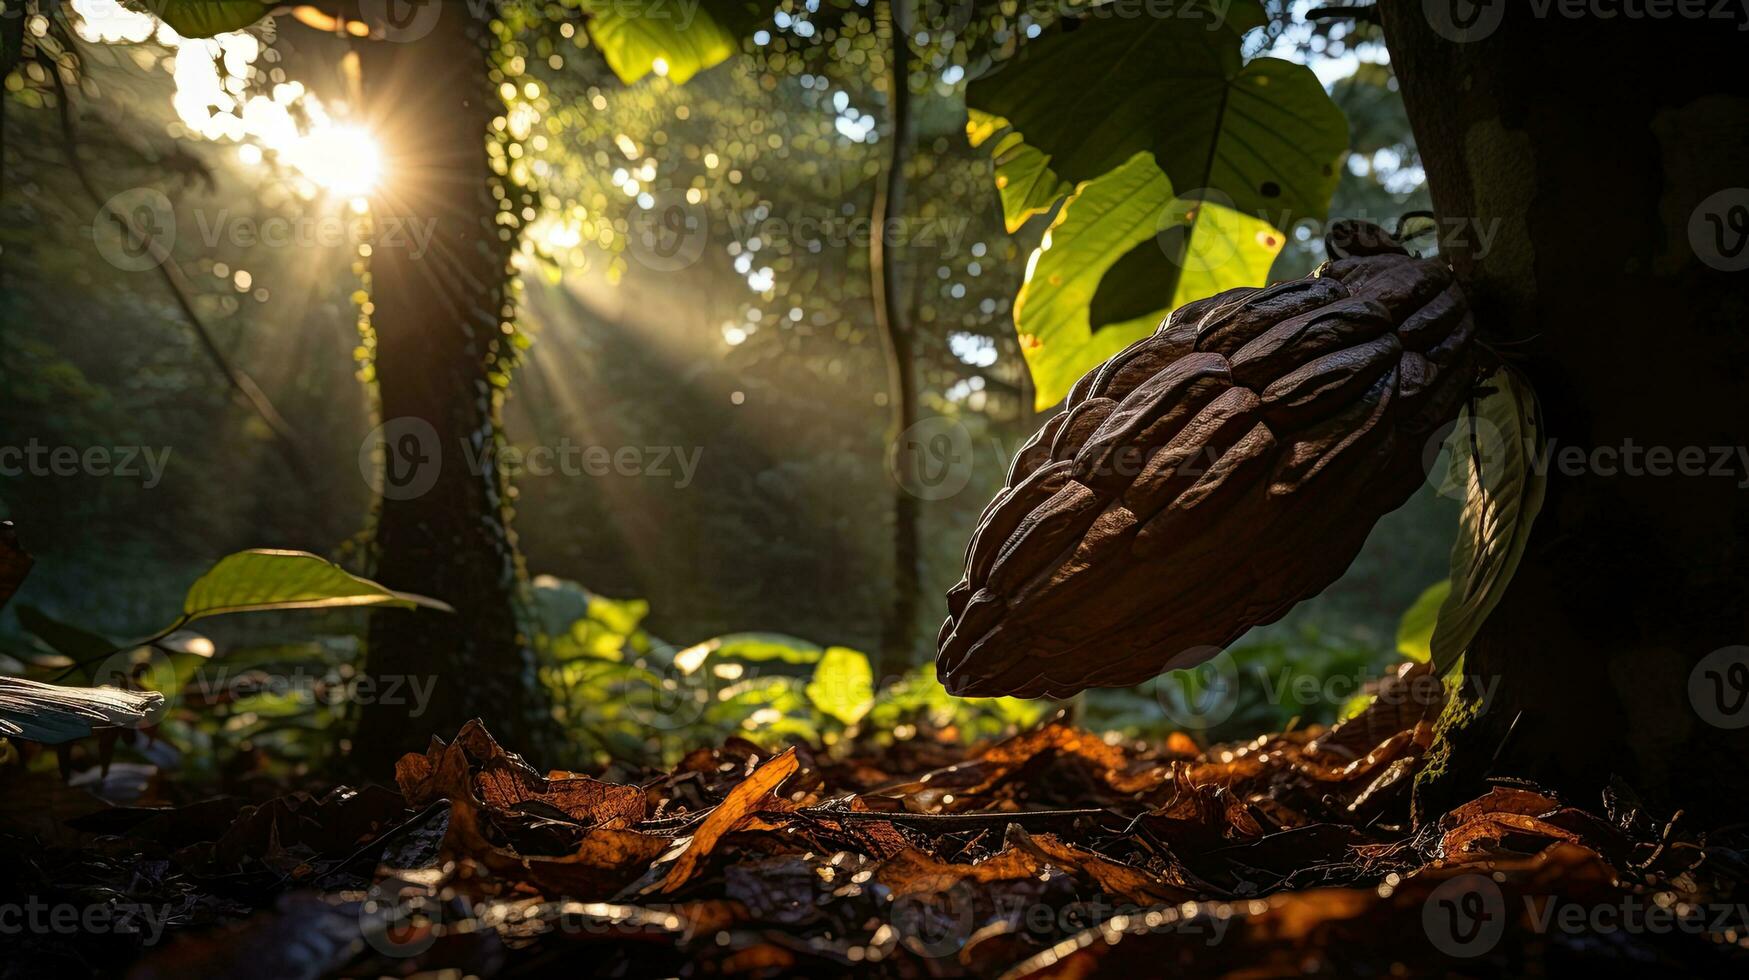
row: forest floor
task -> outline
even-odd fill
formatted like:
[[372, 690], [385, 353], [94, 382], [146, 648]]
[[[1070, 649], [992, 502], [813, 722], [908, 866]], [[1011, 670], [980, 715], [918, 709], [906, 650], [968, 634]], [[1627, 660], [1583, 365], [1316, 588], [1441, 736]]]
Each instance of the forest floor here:
[[538, 773], [476, 723], [398, 764], [393, 789], [377, 786], [165, 805], [150, 793], [132, 805], [114, 805], [49, 774], [12, 772], [0, 786], [0, 880], [13, 898], [0, 908], [0, 974], [259, 977], [408, 976], [445, 969], [478, 976], [870, 975], [903, 977], [1296, 976], [1744, 975], [1749, 965], [1749, 834], [1643, 813], [1625, 789], [1591, 807], [1518, 782], [1496, 782], [1438, 821], [1410, 826], [1410, 785], [1433, 735], [1428, 712], [1380, 704], [1346, 724], [1203, 748], [1179, 734], [1159, 744], [1115, 744], [1060, 722], [968, 749], [944, 731], [884, 745], [794, 746], [775, 754], [739, 740], [695, 749], [669, 773]]

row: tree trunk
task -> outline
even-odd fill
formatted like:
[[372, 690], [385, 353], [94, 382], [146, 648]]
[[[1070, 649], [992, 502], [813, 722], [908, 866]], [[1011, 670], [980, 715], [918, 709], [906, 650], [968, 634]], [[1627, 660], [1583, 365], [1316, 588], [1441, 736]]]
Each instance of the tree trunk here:
[[[1749, 666], [1749, 650], [1717, 652], [1749, 640], [1749, 475], [1735, 447], [1749, 445], [1749, 275], [1743, 248], [1749, 220], [1749, 76], [1740, 71], [1749, 43], [1732, 20], [1565, 17], [1561, 5], [1452, 2], [1457, 13], [1477, 16], [1474, 39], [1456, 43], [1428, 18], [1439, 4], [1381, 2], [1388, 43], [1442, 223], [1441, 247], [1467, 286], [1483, 339], [1522, 363], [1539, 396], [1552, 449], [1547, 498], [1516, 577], [1465, 658], [1466, 694], [1449, 709], [1416, 795], [1418, 819], [1474, 796], [1487, 775], [1532, 777], [1590, 806], [1614, 779], [1661, 809], [1686, 808], [1690, 816], [1740, 818], [1749, 797], [1749, 727]], [[1658, 475], [1686, 452], [1704, 455], [1705, 475]]]
[[894, 258], [888, 237], [904, 214], [907, 163], [915, 139], [909, 79], [909, 36], [903, 4], [885, 3], [883, 28], [889, 43], [886, 74], [889, 115], [888, 156], [882, 181], [877, 184], [872, 214], [877, 226], [870, 231], [869, 261], [876, 330], [883, 338], [888, 365], [891, 418], [887, 443], [895, 486], [893, 496], [893, 542], [894, 574], [891, 604], [883, 617], [879, 672], [884, 681], [912, 666], [921, 588], [917, 459], [915, 447], [904, 445], [907, 433], [917, 420], [917, 390], [915, 356], [901, 292], [902, 267]]
[[[377, 775], [404, 750], [421, 748], [432, 733], [450, 738], [469, 717], [482, 716], [510, 746], [530, 747], [543, 701], [534, 678], [532, 653], [519, 634], [515, 603], [519, 580], [505, 476], [494, 464], [510, 339], [500, 325], [508, 321], [510, 238], [499, 226], [485, 141], [501, 105], [488, 76], [491, 38], [485, 24], [459, 4], [445, 5], [425, 36], [360, 44], [362, 82], [371, 123], [383, 146], [385, 179], [372, 207], [377, 239], [370, 261], [372, 317], [385, 465], [376, 531], [377, 577], [390, 587], [430, 595], [454, 605], [456, 614], [392, 610], [372, 614], [366, 670], [375, 691], [362, 704], [353, 755], [362, 769]], [[428, 685], [429, 704], [416, 697]]]

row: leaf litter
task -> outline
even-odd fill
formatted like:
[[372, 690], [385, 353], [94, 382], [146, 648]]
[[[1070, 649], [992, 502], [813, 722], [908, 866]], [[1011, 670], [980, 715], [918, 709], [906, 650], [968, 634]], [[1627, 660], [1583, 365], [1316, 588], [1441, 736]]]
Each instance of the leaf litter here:
[[[1182, 733], [1158, 743], [1115, 743], [1060, 721], [967, 749], [941, 731], [890, 744], [793, 745], [776, 753], [740, 739], [693, 750], [670, 772], [540, 772], [475, 722], [396, 765], [395, 786], [188, 801], [150, 780], [128, 806], [39, 774], [10, 774], [0, 806], [4, 884], [27, 928], [8, 930], [2, 974], [297, 977], [461, 975], [1035, 977], [1174, 974], [1225, 977], [1630, 974], [1740, 975], [1749, 961], [1749, 833], [1651, 816], [1623, 786], [1592, 807], [1527, 784], [1501, 781], [1432, 823], [1411, 825], [1409, 797], [1438, 706], [1381, 699], [1349, 722], [1202, 748]], [[53, 917], [85, 917], [69, 930]]]

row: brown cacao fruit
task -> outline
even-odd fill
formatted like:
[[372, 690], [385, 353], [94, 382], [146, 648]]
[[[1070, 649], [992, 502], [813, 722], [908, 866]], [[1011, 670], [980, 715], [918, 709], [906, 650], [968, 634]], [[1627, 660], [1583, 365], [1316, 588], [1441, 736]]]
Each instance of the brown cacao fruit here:
[[1474, 326], [1466, 302], [1444, 264], [1411, 256], [1377, 227], [1348, 222], [1327, 239], [1333, 259], [1307, 279], [1222, 293], [1175, 310], [1157, 331], [1081, 378], [1062, 407], [1016, 455], [1005, 487], [985, 511], [967, 551], [965, 577], [948, 595], [949, 615], [939, 637], [938, 675], [949, 691], [962, 696], [1064, 696], [1092, 686], [1125, 686], [1206, 660], [1251, 627], [1274, 621], [1343, 574], [1379, 517], [1403, 504], [1421, 480], [1425, 441], [1460, 408], [1475, 378]]

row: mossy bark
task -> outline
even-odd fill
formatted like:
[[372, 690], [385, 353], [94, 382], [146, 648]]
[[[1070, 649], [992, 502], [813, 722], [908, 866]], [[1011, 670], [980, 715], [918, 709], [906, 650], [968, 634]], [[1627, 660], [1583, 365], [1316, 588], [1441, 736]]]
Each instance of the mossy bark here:
[[386, 463], [375, 535], [376, 577], [391, 587], [443, 599], [456, 613], [392, 610], [372, 614], [365, 667], [373, 697], [362, 700], [352, 757], [363, 774], [384, 776], [402, 752], [422, 748], [432, 734], [450, 739], [470, 717], [482, 717], [506, 743], [526, 752], [543, 725], [543, 700], [515, 607], [519, 578], [506, 476], [492, 456], [501, 441], [502, 378], [509, 371], [510, 257], [514, 240], [499, 223], [486, 142], [493, 118], [503, 109], [489, 77], [493, 39], [485, 22], [460, 5], [446, 5], [420, 37], [363, 42], [359, 47], [365, 104], [386, 156], [384, 185], [374, 197], [372, 216], [379, 239], [369, 260], [376, 377]]
[[[1534, 778], [1590, 806], [1615, 778], [1661, 808], [1726, 819], [1749, 805], [1749, 731], [1690, 696], [1690, 681], [1709, 654], [1749, 640], [1749, 491], [1737, 448], [1749, 444], [1749, 272], [1732, 272], [1717, 243], [1691, 232], [1710, 199], [1749, 180], [1749, 37], [1727, 20], [1566, 17], [1559, 6], [1495, 3], [1500, 25], [1465, 43], [1441, 36], [1422, 2], [1386, 0], [1380, 6], [1392, 57], [1443, 226], [1441, 246], [1467, 287], [1482, 337], [1522, 365], [1540, 397], [1551, 447], [1548, 496], [1516, 578], [1465, 658], [1467, 690], [1443, 721], [1432, 764], [1417, 785], [1417, 813], [1428, 818], [1476, 794], [1490, 774]], [[1649, 468], [1653, 448], [1661, 454], [1705, 453], [1704, 473], [1657, 475]]]

